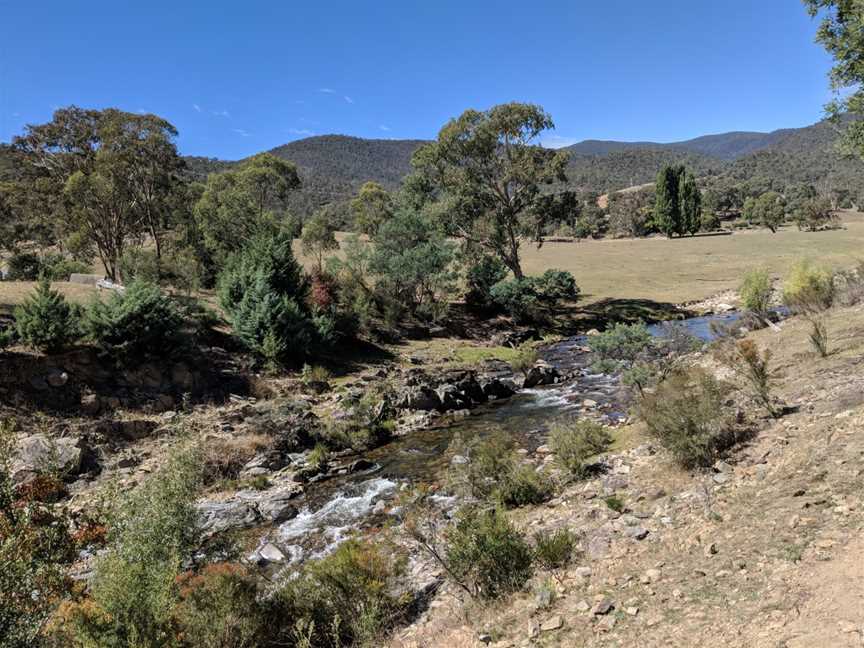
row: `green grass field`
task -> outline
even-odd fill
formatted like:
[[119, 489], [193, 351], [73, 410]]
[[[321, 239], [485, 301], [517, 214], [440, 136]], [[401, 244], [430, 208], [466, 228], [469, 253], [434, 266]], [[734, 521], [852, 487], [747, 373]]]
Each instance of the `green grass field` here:
[[[844, 229], [811, 233], [798, 231], [793, 225], [773, 234], [766, 230], [742, 231], [726, 236], [671, 239], [659, 238], [585, 241], [577, 242], [547, 242], [538, 250], [535, 245], [522, 246], [523, 269], [529, 274], [539, 274], [550, 267], [573, 272], [587, 303], [609, 298], [620, 299], [641, 299], [659, 302], [681, 303], [700, 300], [727, 289], [737, 288], [744, 273], [755, 266], [764, 265], [776, 276], [782, 276], [796, 260], [806, 257], [837, 267], [849, 267], [864, 259], [864, 214], [844, 214]], [[311, 268], [311, 261], [299, 255], [299, 244], [295, 249], [304, 265]], [[346, 235], [336, 237], [343, 241]]]

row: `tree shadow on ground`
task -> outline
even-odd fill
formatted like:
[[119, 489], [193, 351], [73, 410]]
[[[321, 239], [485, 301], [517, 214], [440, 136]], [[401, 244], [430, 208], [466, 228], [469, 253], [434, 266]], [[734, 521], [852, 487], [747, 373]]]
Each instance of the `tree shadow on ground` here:
[[556, 318], [556, 332], [586, 331], [592, 329], [602, 330], [613, 324], [621, 322], [630, 323], [641, 321], [647, 323], [670, 320], [678, 320], [690, 317], [694, 314], [675, 304], [644, 299], [607, 298], [576, 307]]

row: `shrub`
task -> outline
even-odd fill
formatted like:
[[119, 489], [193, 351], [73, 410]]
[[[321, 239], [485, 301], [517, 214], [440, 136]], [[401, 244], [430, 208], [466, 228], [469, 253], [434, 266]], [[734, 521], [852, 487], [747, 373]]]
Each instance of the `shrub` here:
[[579, 289], [572, 274], [566, 271], [554, 269], [548, 269], [539, 277], [533, 279], [535, 285], [535, 289], [540, 300], [548, 303], [553, 304], [560, 300], [575, 300], [579, 294]]
[[308, 456], [307, 461], [307, 465], [317, 471], [321, 471], [326, 470], [330, 459], [330, 453], [326, 445], [321, 443], [317, 443]]
[[297, 645], [297, 635], [301, 635], [308, 646], [337, 647], [355, 645], [379, 645], [376, 640], [403, 618], [406, 612], [406, 601], [398, 595], [405, 566], [404, 561], [388, 547], [353, 539], [342, 544], [329, 556], [307, 564], [300, 574], [277, 593], [273, 603], [272, 615], [274, 619], [291, 621], [290, 637], [278, 638], [273, 643], [277, 645]]
[[776, 382], [777, 372], [771, 365], [772, 354], [768, 348], [761, 352], [754, 341], [747, 339], [735, 342], [731, 342], [719, 347], [717, 353], [718, 359], [733, 371], [753, 400], [767, 411], [770, 416], [777, 417], [780, 412], [777, 407], [772, 393]]
[[40, 645], [44, 626], [60, 598], [67, 593], [68, 584], [65, 573], [67, 566], [76, 556], [72, 540], [68, 533], [70, 522], [63, 509], [44, 504], [36, 495], [33, 487], [27, 495], [16, 490], [12, 482], [11, 463], [15, 447], [14, 426], [12, 422], [0, 420], [0, 566], [0, 644], [5, 648], [27, 648]]
[[502, 280], [495, 284], [490, 291], [490, 295], [493, 302], [515, 319], [522, 322], [534, 321], [539, 317], [540, 299], [537, 293], [535, 282], [529, 278]]
[[15, 330], [14, 325], [7, 328], [0, 328], [0, 351], [10, 346], [15, 342], [16, 338]]
[[493, 498], [505, 507], [510, 508], [539, 504], [550, 499], [552, 492], [552, 486], [547, 478], [530, 464], [519, 464], [512, 466], [497, 480], [497, 484], [492, 494]]
[[573, 559], [576, 551], [578, 536], [564, 527], [551, 533], [545, 532], [537, 532], [534, 536], [534, 561], [547, 571], [555, 571], [569, 565]]
[[824, 319], [820, 317], [814, 316], [809, 319], [811, 329], [809, 335], [809, 341], [820, 357], [824, 358], [829, 355], [829, 344], [827, 327]]
[[42, 266], [40, 258], [37, 254], [29, 252], [18, 252], [9, 257], [7, 264], [7, 272], [6, 279], [12, 281], [34, 281], [39, 279], [42, 272]]
[[118, 266], [120, 277], [124, 284], [129, 284], [136, 281], [142, 281], [154, 284], [159, 284], [162, 277], [161, 261], [154, 251], [144, 249], [140, 247], [134, 247], [125, 251], [119, 262]]
[[796, 263], [792, 268], [783, 285], [783, 297], [784, 303], [796, 312], [814, 312], [826, 309], [832, 305], [835, 293], [832, 273], [823, 267], [813, 265], [809, 260], [804, 259]]
[[496, 257], [486, 255], [482, 257], [467, 269], [466, 278], [468, 289], [465, 296], [466, 305], [482, 310], [491, 309], [495, 304], [492, 297], [492, 288], [507, 277], [508, 272], [505, 265]]
[[446, 532], [446, 550], [445, 559], [448, 573], [465, 589], [474, 596], [482, 598], [496, 598], [502, 595], [522, 588], [533, 573], [533, 560], [532, 551], [524, 536], [510, 523], [505, 514], [497, 509], [484, 510], [473, 507], [467, 507], [460, 511], [455, 522]]
[[250, 648], [263, 644], [271, 628], [267, 626], [265, 609], [257, 600], [259, 593], [255, 580], [242, 566], [229, 563], [207, 565], [198, 574], [188, 573], [178, 577], [179, 593], [179, 602], [173, 610], [181, 644], [198, 648]]
[[108, 647], [137, 646], [141, 648], [163, 646], [171, 642], [173, 631], [173, 610], [178, 600], [179, 593], [176, 581], [181, 566], [197, 543], [198, 521], [195, 500], [200, 482], [200, 460], [195, 452], [185, 448], [174, 451], [165, 465], [138, 488], [120, 498], [109, 515], [108, 551], [97, 560], [91, 586], [91, 605], [80, 609], [72, 617], [75, 635], [83, 644]]
[[835, 226], [839, 219], [835, 212], [832, 208], [830, 200], [826, 198], [813, 197], [802, 202], [795, 214], [795, 219], [799, 229], [814, 232], [825, 227]]
[[16, 308], [15, 312], [17, 335], [25, 345], [46, 353], [54, 353], [60, 350], [68, 343], [78, 337], [78, 313], [66, 300], [62, 294], [52, 289], [47, 279], [42, 279], [34, 292], [29, 295], [22, 305]]
[[506, 433], [500, 431], [474, 443], [465, 451], [469, 456], [468, 462], [456, 465], [450, 475], [456, 487], [466, 491], [472, 497], [489, 501], [494, 501], [508, 507], [515, 507], [531, 504], [536, 504], [546, 500], [551, 496], [552, 488], [549, 480], [530, 465], [521, 463], [520, 458], [514, 450], [512, 441]]
[[183, 318], [171, 298], [162, 292], [156, 284], [136, 280], [122, 292], [116, 292], [106, 301], [94, 300], [85, 312], [83, 327], [88, 337], [107, 354], [121, 363], [136, 362], [149, 356], [163, 356], [178, 347]]
[[618, 513], [623, 513], [626, 507], [624, 501], [619, 497], [614, 495], [610, 495], [603, 500], [606, 505], [609, 509]]
[[522, 344], [516, 349], [516, 354], [510, 362], [511, 369], [515, 372], [520, 372], [527, 378], [528, 374], [535, 365], [539, 357], [537, 349], [533, 343], [529, 341]]
[[746, 273], [739, 291], [744, 308], [758, 315], [763, 316], [767, 313], [769, 309], [772, 290], [772, 284], [770, 275], [766, 269], [762, 268], [760, 269], [754, 269]]
[[60, 254], [48, 253], [41, 257], [34, 253], [20, 252], [11, 256], [7, 262], [8, 270], [7, 279], [19, 281], [33, 281], [44, 278], [50, 281], [67, 281], [72, 273], [86, 273], [90, 271], [90, 265], [67, 257]]
[[556, 462], [565, 470], [577, 477], [584, 477], [587, 471], [589, 459], [605, 451], [611, 445], [612, 441], [610, 434], [603, 425], [589, 420], [576, 420], [569, 422], [558, 422], [553, 424], [550, 429], [549, 442], [554, 453]]
[[727, 389], [707, 372], [692, 370], [688, 372], [676, 372], [659, 384], [654, 392], [645, 396], [639, 405], [639, 412], [646, 424], [650, 433], [671, 453], [678, 463], [687, 468], [711, 466], [721, 454], [736, 441], [736, 435], [724, 408]]
[[630, 324], [618, 323], [607, 330], [588, 339], [588, 346], [598, 358], [591, 366], [592, 370], [601, 373], [610, 373], [621, 372], [624, 384], [636, 387], [639, 393], [643, 395], [644, 389], [654, 372], [649, 363], [652, 351], [655, 347], [655, 342], [647, 328], [642, 322]]
[[255, 236], [240, 252], [232, 254], [220, 276], [218, 289], [220, 302], [228, 315], [236, 335], [247, 348], [260, 355], [271, 364], [282, 364], [309, 355], [318, 341], [317, 332], [307, 305], [308, 283], [292, 252], [290, 237], [282, 233], [272, 234], [266, 233]]
[[391, 437], [394, 427], [392, 417], [390, 386], [386, 384], [367, 390], [360, 398], [350, 398], [343, 402], [347, 407], [347, 415], [341, 418], [329, 417], [323, 427], [319, 427], [316, 433], [320, 441], [331, 448], [361, 450], [379, 445]]

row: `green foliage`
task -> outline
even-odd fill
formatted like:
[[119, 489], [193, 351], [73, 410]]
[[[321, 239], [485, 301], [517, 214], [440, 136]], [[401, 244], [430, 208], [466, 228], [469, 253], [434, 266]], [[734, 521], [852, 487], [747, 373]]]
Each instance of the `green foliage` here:
[[[293, 620], [290, 636], [278, 639], [276, 645], [320, 646], [324, 648], [339, 648], [343, 646], [379, 645], [382, 636], [404, 618], [406, 611], [406, 600], [398, 596], [405, 566], [404, 561], [388, 547], [352, 539], [342, 544], [329, 556], [308, 564], [295, 579], [289, 581], [276, 595], [273, 604], [273, 616], [284, 624]], [[296, 635], [303, 637], [308, 643], [302, 644]]]
[[67, 593], [66, 567], [76, 556], [74, 545], [68, 533], [70, 523], [64, 511], [40, 500], [37, 489], [30, 489], [30, 495], [23, 489], [16, 490], [12, 482], [11, 461], [15, 454], [14, 426], [12, 421], [0, 420], [0, 566], [0, 645], [4, 648], [28, 648], [42, 644], [42, 629], [61, 597]]
[[517, 348], [514, 356], [510, 361], [511, 370], [521, 373], [527, 378], [528, 374], [538, 361], [539, 355], [535, 344], [529, 341], [522, 344]]
[[354, 221], [356, 231], [372, 236], [376, 234], [380, 226], [391, 218], [393, 214], [393, 202], [390, 194], [377, 182], [370, 181], [363, 184], [357, 196], [351, 201], [350, 206]]
[[528, 277], [520, 279], [513, 279], [500, 281], [491, 288], [490, 295], [492, 301], [519, 322], [530, 322], [536, 320], [540, 313], [540, 301], [536, 291], [535, 283]]
[[783, 285], [783, 300], [786, 305], [797, 312], [811, 313], [827, 309], [833, 304], [835, 293], [835, 288], [832, 274], [827, 268], [817, 265], [806, 259], [802, 259], [791, 268]]
[[319, 443], [317, 443], [307, 458], [307, 465], [319, 472], [320, 471], [325, 470], [330, 460], [330, 453], [326, 445]]
[[497, 509], [485, 510], [472, 507], [461, 509], [454, 524], [446, 531], [446, 562], [449, 574], [474, 596], [490, 600], [522, 588], [533, 573], [533, 557], [531, 548], [522, 534], [510, 523], [505, 514]]
[[195, 500], [200, 483], [200, 459], [194, 451], [185, 448], [174, 451], [166, 464], [139, 487], [119, 499], [109, 515], [108, 551], [97, 560], [94, 577], [91, 584], [91, 596], [95, 609], [83, 608], [72, 618], [76, 635], [84, 646], [114, 647], [137, 646], [143, 648], [171, 645], [173, 638], [173, 610], [180, 597], [176, 580], [183, 563], [197, 544], [198, 521]]
[[658, 229], [669, 237], [676, 235], [692, 234], [699, 230], [701, 223], [701, 193], [696, 183], [695, 177], [682, 165], [665, 165], [658, 174], [655, 184], [654, 223]]
[[758, 198], [752, 199], [748, 199], [745, 203], [743, 215], [751, 224], [760, 225], [768, 229], [773, 233], [782, 225], [785, 219], [786, 207], [785, 201], [782, 195], [773, 191], [762, 193]]
[[161, 357], [177, 348], [180, 342], [180, 333], [183, 322], [182, 316], [170, 297], [163, 293], [157, 285], [143, 281], [134, 281], [122, 293], [116, 292], [106, 301], [94, 300], [86, 310], [83, 320], [83, 328], [88, 337], [105, 353], [122, 363], [136, 362], [149, 356], [157, 355]]
[[46, 353], [56, 353], [79, 336], [79, 324], [77, 311], [67, 302], [62, 294], [52, 289], [48, 280], [41, 280], [36, 288], [15, 311], [17, 334], [23, 344]]
[[701, 224], [701, 192], [697, 185], [695, 177], [689, 172], [685, 171], [679, 178], [679, 187], [678, 191], [680, 203], [680, 216], [681, 220], [679, 234], [693, 234], [699, 231]]
[[455, 290], [456, 275], [452, 268], [455, 258], [455, 246], [444, 238], [428, 218], [413, 209], [404, 208], [396, 211], [391, 218], [379, 226], [373, 238], [373, 248], [368, 269], [379, 277], [376, 292], [380, 298], [406, 305], [414, 312], [430, 315], [436, 312], [435, 307], [439, 302], [447, 302], [449, 297]]
[[465, 296], [466, 305], [482, 310], [489, 310], [493, 305], [491, 292], [494, 285], [505, 280], [508, 271], [505, 265], [497, 257], [483, 255], [467, 269], [466, 278], [468, 289]]
[[468, 246], [484, 250], [496, 256], [520, 279], [523, 275], [519, 254], [519, 243], [523, 240], [541, 241], [545, 223], [560, 213], [560, 203], [543, 194], [542, 187], [554, 181], [563, 181], [568, 155], [562, 151], [553, 151], [536, 146], [538, 136], [554, 126], [551, 118], [540, 106], [509, 102], [484, 112], [468, 110], [442, 128], [436, 141], [418, 148], [412, 159], [416, 177], [405, 185], [417, 196], [417, 202], [427, 202], [429, 210], [441, 224], [447, 234], [461, 238]]
[[154, 251], [149, 250], [139, 247], [135, 247], [125, 251], [119, 261], [118, 268], [120, 278], [126, 285], [135, 281], [142, 281], [153, 284], [159, 284], [162, 278], [161, 261]]
[[468, 456], [468, 462], [456, 465], [451, 471], [451, 479], [456, 487], [463, 490], [472, 497], [489, 501], [494, 501], [511, 508], [540, 503], [549, 499], [552, 493], [552, 485], [548, 478], [529, 464], [524, 463], [514, 450], [512, 440], [504, 432], [492, 434], [481, 440], [476, 441], [464, 450]]
[[744, 308], [753, 313], [764, 316], [769, 310], [772, 291], [772, 282], [770, 274], [766, 268], [757, 268], [747, 272], [745, 275], [741, 285], [739, 291]]
[[[835, 63], [830, 73], [831, 87], [835, 94], [835, 99], [828, 105], [828, 113], [838, 118], [847, 114], [858, 116], [864, 112], [864, 91], [861, 86], [864, 79], [864, 65], [859, 54], [864, 48], [864, 15], [857, 0], [803, 0], [812, 18], [820, 15], [821, 21], [817, 34], [817, 39], [833, 57]], [[845, 134], [843, 142], [846, 153], [864, 157], [864, 125], [859, 121], [851, 121]]]
[[537, 532], [534, 536], [534, 561], [544, 569], [553, 572], [569, 565], [575, 556], [579, 536], [565, 528], [560, 528], [551, 533], [545, 532]]
[[839, 220], [833, 208], [830, 200], [826, 198], [813, 197], [802, 202], [795, 212], [795, 217], [796, 223], [799, 229], [814, 232], [824, 228], [835, 226]]
[[252, 239], [246, 247], [231, 256], [219, 278], [219, 293], [220, 303], [227, 313], [235, 334], [249, 349], [265, 358], [270, 363], [281, 364], [310, 355], [318, 340], [317, 332], [307, 305], [308, 283], [293, 255], [291, 238], [284, 234], [260, 234]]
[[737, 440], [730, 419], [724, 408], [724, 403], [728, 390], [714, 378], [705, 372], [693, 370], [688, 372], [676, 372], [659, 384], [654, 392], [646, 395], [640, 402], [638, 409], [650, 432], [673, 456], [678, 463], [687, 468], [711, 466], [721, 454]]
[[43, 278], [53, 281], [67, 281], [72, 273], [90, 273], [90, 266], [82, 262], [67, 258], [58, 254], [49, 253], [42, 256], [27, 252], [17, 252], [9, 258], [7, 265], [8, 270], [6, 278], [11, 281], [33, 281]]
[[301, 185], [296, 166], [292, 163], [268, 153], [261, 153], [246, 160], [234, 170], [209, 175], [204, 191], [194, 208], [195, 221], [203, 237], [205, 247], [218, 263], [224, 262], [229, 255], [240, 250], [244, 243], [265, 231], [279, 230], [279, 222], [286, 220], [285, 210], [290, 194]]
[[323, 270], [324, 254], [339, 249], [339, 245], [335, 237], [335, 228], [325, 210], [319, 210], [303, 225], [301, 236], [301, 248], [304, 255], [314, 255], [319, 273]]
[[346, 415], [338, 418], [329, 417], [316, 433], [322, 443], [334, 449], [351, 449], [356, 451], [378, 446], [392, 436], [393, 428], [390, 386], [386, 383], [381, 383], [368, 389], [359, 397], [349, 398], [342, 402], [346, 409]]
[[585, 419], [577, 419], [572, 421], [552, 423], [549, 434], [549, 443], [554, 453], [556, 462], [564, 469], [574, 476], [582, 477], [586, 475], [590, 459], [607, 450], [612, 442], [611, 436], [606, 428], [601, 424]]
[[603, 500], [606, 505], [609, 509], [618, 513], [623, 513], [626, 507], [624, 501], [620, 497], [613, 495], [607, 497]]
[[640, 322], [631, 324], [617, 323], [602, 333], [588, 338], [588, 346], [598, 358], [591, 366], [592, 370], [601, 373], [622, 372], [622, 381], [631, 386], [635, 386], [641, 394], [654, 372], [650, 365], [651, 351], [656, 347], [654, 339], [644, 324]]

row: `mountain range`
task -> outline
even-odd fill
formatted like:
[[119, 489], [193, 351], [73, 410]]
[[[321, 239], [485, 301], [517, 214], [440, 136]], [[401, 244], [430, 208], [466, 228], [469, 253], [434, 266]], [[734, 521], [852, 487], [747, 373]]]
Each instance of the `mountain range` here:
[[[664, 164], [675, 163], [685, 164], [700, 176], [726, 175], [739, 182], [763, 177], [779, 184], [810, 183], [825, 189], [844, 188], [857, 193], [864, 167], [860, 161], [842, 158], [836, 150], [838, 126], [827, 120], [801, 128], [787, 128], [765, 133], [739, 131], [708, 135], [673, 143], [585, 140], [564, 148], [570, 153], [567, 185], [577, 190], [603, 192], [651, 182]], [[303, 215], [326, 203], [345, 201], [352, 197], [365, 181], [376, 181], [392, 191], [410, 170], [411, 154], [425, 142], [420, 140], [365, 139], [342, 135], [321, 135], [294, 141], [270, 150], [273, 154], [296, 162], [305, 184], [295, 197], [293, 208]], [[203, 158], [187, 158], [193, 173], [201, 179], [209, 172], [229, 167], [233, 163]]]

